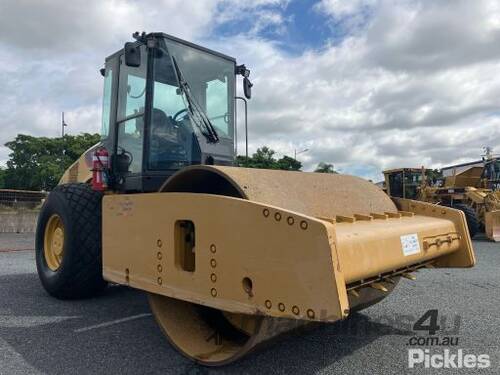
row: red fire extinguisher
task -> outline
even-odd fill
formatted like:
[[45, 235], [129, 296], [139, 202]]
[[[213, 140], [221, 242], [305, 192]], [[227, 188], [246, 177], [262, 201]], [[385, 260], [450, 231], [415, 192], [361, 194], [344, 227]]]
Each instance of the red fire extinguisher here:
[[92, 180], [92, 189], [98, 191], [105, 191], [108, 187], [108, 177], [109, 155], [107, 150], [103, 147], [99, 147], [93, 154], [92, 165], [92, 173], [93, 171]]

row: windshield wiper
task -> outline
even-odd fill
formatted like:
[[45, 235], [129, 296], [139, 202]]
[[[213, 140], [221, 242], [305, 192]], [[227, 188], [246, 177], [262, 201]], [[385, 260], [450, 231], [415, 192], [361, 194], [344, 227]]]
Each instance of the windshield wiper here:
[[177, 63], [176, 59], [172, 55], [172, 59], [174, 63], [174, 70], [181, 89], [185, 95], [187, 102], [188, 106], [188, 110], [193, 120], [200, 130], [202, 134], [206, 137], [209, 143], [217, 143], [219, 139], [218, 135], [213, 125], [208, 117], [205, 112], [196, 100], [191, 91], [191, 89], [188, 83], [185, 79]]

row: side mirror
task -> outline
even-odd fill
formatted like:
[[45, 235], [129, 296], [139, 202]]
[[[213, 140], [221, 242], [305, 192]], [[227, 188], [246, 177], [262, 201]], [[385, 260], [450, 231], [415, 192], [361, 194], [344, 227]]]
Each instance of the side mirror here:
[[135, 44], [137, 43], [132, 42], [128, 42], [124, 44], [125, 56], [125, 65], [131, 67], [139, 67], [141, 64], [141, 56], [140, 47]]
[[244, 94], [247, 99], [251, 99], [251, 89], [253, 86], [253, 85], [247, 77], [244, 77], [243, 82], [243, 86]]

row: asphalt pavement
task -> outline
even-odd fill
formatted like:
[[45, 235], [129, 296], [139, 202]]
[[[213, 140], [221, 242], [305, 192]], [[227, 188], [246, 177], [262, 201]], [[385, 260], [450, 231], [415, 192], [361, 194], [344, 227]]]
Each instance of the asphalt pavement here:
[[[172, 348], [163, 336], [151, 315], [145, 296], [142, 292], [119, 286], [110, 286], [102, 296], [82, 301], [59, 301], [47, 295], [40, 284], [36, 273], [33, 248], [33, 234], [0, 234], [0, 374], [216, 374], [270, 374], [310, 373], [325, 374], [377, 374], [500, 373], [500, 245], [480, 239], [474, 241], [478, 265], [471, 269], [451, 269], [425, 270], [418, 272], [416, 281], [403, 279], [393, 293], [380, 303], [352, 316], [344, 322], [326, 325], [307, 332], [302, 332], [280, 339], [233, 364], [219, 369], [209, 369], [195, 365]], [[425, 369], [421, 364], [410, 370], [408, 357], [410, 348], [427, 348], [431, 354], [442, 352], [446, 348], [456, 353], [459, 348], [465, 353], [489, 356], [490, 366], [485, 369]], [[408, 341], [418, 333], [413, 330], [413, 325], [427, 310], [438, 310], [440, 330], [435, 336], [440, 338], [453, 336], [459, 340], [456, 346], [410, 346]]]

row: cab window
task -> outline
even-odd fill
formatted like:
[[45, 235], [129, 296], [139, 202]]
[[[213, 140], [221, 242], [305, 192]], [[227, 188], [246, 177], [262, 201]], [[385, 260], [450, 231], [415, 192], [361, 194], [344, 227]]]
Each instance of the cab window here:
[[230, 102], [228, 99], [228, 87], [227, 76], [221, 79], [217, 79], [207, 82], [206, 89], [206, 105], [207, 115], [219, 134], [224, 137], [228, 137], [229, 133], [228, 129], [229, 123], [229, 112], [228, 103]]
[[110, 117], [111, 111], [112, 88], [113, 72], [111, 68], [106, 68], [105, 71], [104, 84], [103, 95], [102, 114], [101, 137], [103, 139], [107, 138], [109, 134]]
[[130, 67], [125, 65], [123, 54], [120, 58], [119, 94], [118, 99], [118, 110], [117, 117], [118, 121], [124, 120], [126, 118], [131, 116], [143, 114], [145, 105], [146, 89], [147, 53], [145, 46], [141, 46], [141, 57], [142, 59], [140, 67]]
[[147, 55], [145, 46], [141, 46], [141, 65], [138, 67], [130, 67], [125, 65], [123, 56], [120, 57], [120, 65], [119, 84], [118, 99], [117, 122], [118, 131], [117, 142], [117, 153], [127, 155], [129, 162], [128, 173], [140, 173], [142, 170], [143, 152], [144, 136], [144, 114], [146, 90]]
[[143, 117], [139, 116], [119, 123], [118, 130], [118, 153], [125, 153], [129, 159], [128, 173], [140, 173], [142, 169], [144, 133], [144, 126]]
[[148, 169], [159, 170], [178, 169], [189, 164], [192, 159], [192, 149], [194, 133], [189, 119], [186, 102], [179, 88], [173, 65], [173, 62], [166, 48], [162, 54], [155, 56], [153, 67], [153, 99], [148, 142], [149, 148]]

